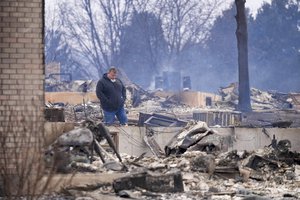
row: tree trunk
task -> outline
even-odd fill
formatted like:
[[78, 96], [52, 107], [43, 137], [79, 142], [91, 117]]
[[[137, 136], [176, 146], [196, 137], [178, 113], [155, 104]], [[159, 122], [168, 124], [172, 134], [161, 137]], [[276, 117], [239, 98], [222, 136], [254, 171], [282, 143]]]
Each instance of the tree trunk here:
[[236, 19], [237, 25], [236, 33], [238, 50], [238, 54], [239, 76], [239, 99], [238, 110], [242, 111], [243, 112], [250, 112], [252, 111], [250, 101], [250, 89], [249, 82], [248, 61], [248, 41], [247, 26], [245, 10], [245, 0], [235, 0], [237, 11]]

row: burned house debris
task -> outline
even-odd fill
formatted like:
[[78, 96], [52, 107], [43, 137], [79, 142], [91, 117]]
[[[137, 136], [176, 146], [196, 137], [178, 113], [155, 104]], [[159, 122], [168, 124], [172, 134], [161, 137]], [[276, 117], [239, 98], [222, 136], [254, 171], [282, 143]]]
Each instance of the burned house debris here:
[[[183, 153], [189, 149], [190, 148], [194, 149], [199, 148], [199, 147], [195, 147], [195, 145], [199, 144], [197, 143], [205, 137], [209, 135], [214, 133], [215, 132], [211, 129], [207, 127], [206, 123], [200, 121], [194, 124], [191, 124], [184, 130], [178, 134], [171, 140], [170, 139], [170, 143], [166, 145], [165, 150], [166, 155], [168, 156], [171, 154], [179, 155]], [[207, 144], [207, 146], [205, 147], [200, 147], [202, 149], [209, 150], [213, 144]]]
[[[286, 109], [290, 109], [296, 106], [297, 106], [296, 95], [292, 93], [289, 94], [276, 92], [277, 91], [262, 91], [255, 88], [251, 88], [251, 103], [254, 110], [259, 110]], [[219, 91], [219, 92], [222, 97], [222, 101], [217, 103], [222, 107], [223, 106], [231, 107], [231, 109], [235, 109], [237, 105], [238, 97], [238, 85], [237, 83], [233, 83], [226, 87], [221, 87]]]
[[[60, 131], [55, 141], [50, 145], [46, 154], [50, 165], [57, 161], [57, 171], [64, 173], [91, 173], [98, 177], [94, 184], [86, 180], [81, 187], [64, 186], [64, 192], [74, 197], [89, 197], [93, 199], [116, 199], [120, 197], [138, 199], [300, 199], [300, 168], [299, 141], [295, 139], [299, 133], [300, 118], [296, 103], [297, 95], [262, 91], [251, 88], [251, 98], [253, 105], [253, 113], [242, 113], [236, 110], [237, 96], [236, 83], [221, 89], [219, 95], [203, 94], [189, 90], [180, 92], [156, 91], [152, 92], [144, 90], [133, 84], [127, 85], [127, 98], [126, 107], [128, 112], [129, 126], [125, 127], [118, 124], [108, 127], [104, 126], [101, 122], [102, 118], [101, 109], [97, 98], [92, 97], [93, 85], [89, 83], [87, 91], [83, 94], [81, 86], [85, 82], [73, 87], [74, 91], [70, 100], [60, 99], [60, 95], [70, 95], [62, 92], [57, 98], [53, 92], [46, 94], [47, 108], [63, 110], [64, 122], [57, 123], [74, 123], [74, 129], [68, 132]], [[60, 119], [54, 111], [48, 111], [46, 118], [49, 124]], [[116, 176], [107, 182], [99, 177], [111, 175]]]
[[[102, 140], [106, 139], [109, 146], [115, 154], [118, 159], [120, 163], [122, 163], [122, 159], [112, 139], [108, 129], [101, 123], [97, 123], [91, 120], [87, 120], [82, 123], [82, 127], [75, 129], [65, 133], [60, 136], [50, 145], [45, 153], [45, 157], [49, 167], [54, 166], [57, 172], [71, 172], [73, 167], [78, 167], [77, 162], [88, 163], [93, 163], [93, 157], [95, 151], [104, 165], [106, 162], [104, 155], [108, 155], [105, 149], [99, 144]], [[112, 159], [112, 156], [108, 157]]]
[[[199, 84], [217, 85], [219, 80], [210, 78], [213, 73], [224, 75], [219, 69], [226, 71], [224, 64], [231, 67], [222, 81], [228, 82], [227, 74], [231, 75], [234, 56], [228, 56], [230, 62], [220, 63], [210, 54], [219, 48], [209, 36], [217, 36], [213, 22], [227, 20], [229, 11], [222, 8], [223, 19], [219, 18], [222, 0], [214, 3], [203, 1], [188, 1], [181, 5], [167, 1], [158, 1], [147, 4], [135, 1], [99, 1], [97, 9], [93, 1], [77, 1], [74, 5], [60, 1], [41, 1], [37, 0], [19, 1], [4, 0], [0, 2], [1, 12], [1, 85], [0, 96], [1, 130], [0, 199], [107, 199], [118, 199], [122, 198], [143, 199], [300, 199], [299, 136], [299, 94], [251, 89], [252, 113], [245, 113], [236, 111], [238, 94], [235, 86], [222, 89], [219, 94], [195, 91], [190, 78], [201, 78]], [[125, 79], [128, 95], [126, 104], [129, 120], [128, 127], [116, 123], [108, 127], [102, 124], [103, 116], [95, 91], [95, 80], [72, 80], [75, 78], [95, 77], [111, 64], [123, 65], [123, 69], [135, 72], [140, 83], [146, 78], [149, 84], [152, 76], [158, 74], [163, 68], [168, 70], [158, 79], [155, 91], [146, 91]], [[281, 61], [275, 66], [261, 58], [257, 65], [265, 70], [269, 68], [280, 69], [284, 66], [297, 65], [298, 59], [283, 58], [289, 54], [299, 56], [299, 48], [288, 49], [282, 48], [274, 56], [260, 48], [252, 57], [258, 54]], [[294, 12], [297, 1], [276, 1], [262, 6], [283, 11], [287, 8], [291, 16], [281, 15], [278, 19], [279, 24], [292, 17], [299, 29], [299, 24]], [[42, 198], [38, 197], [40, 182], [26, 179], [40, 179], [53, 185]], [[293, 78], [297, 79], [298, 71], [284, 81], [290, 82], [279, 86], [292, 85]], [[280, 70], [272, 75], [277, 81], [282, 79]], [[139, 19], [147, 20], [146, 26], [140, 26]], [[281, 44], [292, 44], [295, 37], [285, 37], [293, 40]], [[48, 173], [53, 176], [54, 180], [47, 179]], [[141, 30], [132, 35], [132, 29]], [[277, 41], [274, 37], [267, 41]], [[278, 57], [279, 53], [284, 53], [283, 57]], [[262, 16], [270, 17], [261, 11]], [[294, 72], [292, 68], [284, 71]], [[260, 24], [253, 23], [257, 28]], [[83, 7], [87, 12], [81, 12]], [[53, 12], [60, 11], [52, 16]]]

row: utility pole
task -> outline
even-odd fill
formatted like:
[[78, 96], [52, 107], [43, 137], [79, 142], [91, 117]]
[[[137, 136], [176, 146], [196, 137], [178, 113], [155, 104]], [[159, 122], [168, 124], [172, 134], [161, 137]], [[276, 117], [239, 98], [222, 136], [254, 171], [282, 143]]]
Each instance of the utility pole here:
[[239, 98], [238, 109], [242, 112], [251, 112], [252, 110], [250, 100], [250, 91], [249, 80], [248, 59], [248, 40], [247, 23], [245, 11], [245, 4], [246, 0], [235, 0], [235, 2], [237, 10], [237, 15], [235, 16], [237, 24], [236, 34], [237, 40], [238, 54], [238, 58], [239, 80]]

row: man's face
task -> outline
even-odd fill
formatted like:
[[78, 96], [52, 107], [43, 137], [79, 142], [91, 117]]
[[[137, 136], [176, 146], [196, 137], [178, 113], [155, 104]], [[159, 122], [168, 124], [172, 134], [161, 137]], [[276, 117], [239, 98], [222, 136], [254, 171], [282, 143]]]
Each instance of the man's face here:
[[113, 71], [112, 71], [108, 73], [107, 77], [112, 80], [115, 80], [117, 76], [117, 73]]

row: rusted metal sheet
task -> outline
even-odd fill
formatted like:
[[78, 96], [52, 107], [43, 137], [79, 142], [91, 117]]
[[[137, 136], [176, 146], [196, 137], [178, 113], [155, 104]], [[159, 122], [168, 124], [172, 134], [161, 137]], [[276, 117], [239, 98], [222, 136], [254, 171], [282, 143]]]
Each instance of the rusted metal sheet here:
[[141, 126], [145, 126], [156, 127], [183, 127], [187, 125], [187, 123], [186, 121], [164, 115], [153, 113], [155, 114], [140, 113], [139, 121], [138, 125]]

